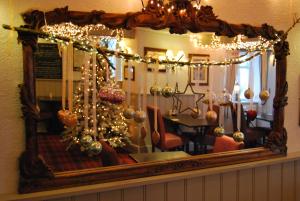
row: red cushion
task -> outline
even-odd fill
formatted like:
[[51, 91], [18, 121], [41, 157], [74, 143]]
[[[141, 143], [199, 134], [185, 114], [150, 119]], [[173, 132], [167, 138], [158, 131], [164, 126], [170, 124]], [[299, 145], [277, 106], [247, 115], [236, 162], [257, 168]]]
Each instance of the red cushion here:
[[102, 140], [100, 140], [100, 142], [102, 145], [102, 150], [100, 154], [100, 159], [101, 157], [104, 166], [118, 165], [123, 163], [122, 162], [118, 157], [117, 153], [114, 148], [113, 148], [106, 142]]
[[214, 153], [219, 152], [230, 151], [234, 150], [238, 150], [242, 148], [244, 144], [243, 142], [235, 142], [234, 139], [225, 135], [221, 137], [216, 137], [216, 139], [214, 145], [213, 151]]
[[133, 164], [137, 162], [132, 158], [128, 155], [130, 154], [124, 153], [118, 153], [118, 157], [120, 160], [122, 165], [123, 164]]
[[167, 133], [166, 131], [165, 136], [165, 142], [163, 146], [163, 148], [168, 149], [166, 150], [178, 147], [183, 145], [183, 139], [179, 136], [172, 133]]

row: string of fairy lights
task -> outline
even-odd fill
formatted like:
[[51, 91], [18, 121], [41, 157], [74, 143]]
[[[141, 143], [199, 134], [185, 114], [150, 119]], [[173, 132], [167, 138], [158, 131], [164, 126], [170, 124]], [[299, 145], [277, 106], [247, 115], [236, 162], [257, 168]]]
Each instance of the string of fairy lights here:
[[[71, 23], [63, 23], [63, 24], [51, 26], [46, 25], [41, 29], [44, 33], [49, 34], [48, 40], [53, 41], [53, 40], [59, 42], [60, 38], [57, 37], [57, 36], [70, 39], [70, 40], [79, 44], [81, 49], [88, 51], [95, 51], [95, 49], [101, 54], [105, 54], [108, 56], [115, 56], [134, 61], [138, 62], [142, 62], [150, 64], [153, 63], [165, 64], [169, 64], [177, 66], [186, 66], [197, 67], [202, 66], [221, 65], [223, 66], [235, 64], [240, 64], [248, 61], [259, 55], [264, 51], [268, 49], [272, 49], [275, 43], [279, 42], [280, 38], [276, 40], [271, 40], [269, 41], [259, 36], [258, 41], [245, 42], [241, 40], [246, 37], [239, 35], [234, 40], [234, 42], [226, 44], [220, 42], [219, 37], [213, 35], [213, 40], [210, 46], [212, 48], [222, 48], [228, 50], [246, 50], [246, 54], [242, 56], [230, 58], [226, 58], [222, 61], [200, 61], [196, 63], [193, 63], [189, 61], [183, 61], [163, 59], [163, 60], [151, 57], [143, 57], [137, 54], [132, 54], [127, 51], [125, 46], [123, 42], [124, 34], [121, 29], [113, 30], [109, 29], [103, 25], [99, 24], [95, 25], [89, 25], [82, 27], [80, 27]], [[116, 50], [107, 49], [106, 47], [99, 47], [99, 39], [107, 38], [108, 37], [115, 37], [117, 40], [117, 46]], [[93, 31], [106, 31], [105, 30], [110, 31], [110, 36], [93, 36], [89, 34]], [[207, 45], [203, 48], [209, 48]]]
[[[127, 52], [123, 42], [124, 34], [121, 29], [116, 30], [112, 30], [103, 25], [98, 24], [96, 25], [88, 25], [84, 27], [80, 27], [71, 23], [63, 23], [61, 24], [51, 26], [47, 25], [41, 28], [41, 31], [36, 31], [31, 29], [12, 27], [5, 25], [2, 27], [9, 29], [13, 29], [19, 31], [35, 33], [40, 37], [51, 42], [55, 42], [64, 44], [73, 43], [74, 47], [78, 49], [90, 52], [96, 51], [104, 56], [107, 61], [109, 61], [108, 56], [114, 56], [140, 63], [141, 62], [149, 64], [157, 63], [162, 64], [166, 64], [178, 66], [188, 66], [192, 67], [209, 66], [228, 66], [234, 64], [240, 64], [248, 61], [261, 54], [268, 49], [273, 49], [273, 45], [280, 41], [279, 37], [275, 40], [267, 40], [261, 37], [260, 36], [258, 42], [243, 42], [239, 39], [229, 44], [225, 44], [215, 41], [209, 46], [201, 46], [204, 48], [221, 48], [233, 50], [239, 50], [243, 49], [246, 53], [241, 56], [229, 58], [226, 58], [222, 61], [209, 61], [203, 60], [196, 63], [188, 61], [183, 61], [163, 59], [163, 60], [157, 58], [146, 56], [148, 57], [143, 57], [138, 54], [132, 54]], [[116, 50], [108, 49], [107, 47], [99, 45], [99, 40], [113, 37], [117, 39], [117, 45]], [[110, 31], [109, 36], [100, 36], [90, 35], [94, 31]], [[242, 36], [238, 36], [235, 38], [243, 38]], [[115, 67], [110, 63], [111, 68]]]
[[210, 44], [204, 44], [203, 45], [202, 38], [199, 34], [191, 34], [190, 36], [190, 40], [196, 48], [197, 47], [203, 49], [214, 49], [235, 50], [244, 50], [255, 51], [258, 49], [263, 49], [267, 50], [271, 45], [272, 47], [271, 41], [269, 41], [260, 36], [259, 36], [257, 40], [253, 41], [247, 41], [247, 37], [243, 35], [237, 35], [237, 36], [233, 38], [232, 42], [229, 42], [225, 43], [221, 41], [221, 36], [217, 36], [213, 33], [211, 36], [211, 40], [212, 39]]

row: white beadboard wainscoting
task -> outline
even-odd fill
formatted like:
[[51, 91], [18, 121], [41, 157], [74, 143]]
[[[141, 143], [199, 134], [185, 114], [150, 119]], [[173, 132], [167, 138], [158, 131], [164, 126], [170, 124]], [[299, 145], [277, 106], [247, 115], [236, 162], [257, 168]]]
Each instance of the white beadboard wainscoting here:
[[115, 182], [86, 186], [22, 195], [12, 195], [0, 196], [0, 200], [21, 200], [64, 201], [300, 201], [300, 152], [289, 154], [285, 157], [255, 162], [219, 167], [180, 173]]

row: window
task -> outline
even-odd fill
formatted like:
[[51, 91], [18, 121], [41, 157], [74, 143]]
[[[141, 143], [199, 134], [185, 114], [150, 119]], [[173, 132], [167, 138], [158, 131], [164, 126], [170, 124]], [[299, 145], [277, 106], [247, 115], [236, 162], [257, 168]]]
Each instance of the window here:
[[[238, 65], [237, 68], [236, 77], [236, 81], [240, 86], [240, 94], [239, 94], [241, 101], [246, 100], [245, 96], [244, 95], [245, 90], [246, 90], [250, 87], [254, 93], [253, 101], [258, 102], [259, 100], [259, 94], [261, 90], [261, 57], [260, 55], [247, 62]], [[243, 54], [242, 51], [241, 54]]]

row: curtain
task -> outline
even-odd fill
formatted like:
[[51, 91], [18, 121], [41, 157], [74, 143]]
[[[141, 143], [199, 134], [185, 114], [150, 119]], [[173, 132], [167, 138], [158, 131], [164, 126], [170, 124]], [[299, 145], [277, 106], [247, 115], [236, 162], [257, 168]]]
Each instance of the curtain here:
[[[234, 64], [232, 65], [231, 65], [226, 68], [225, 69], [225, 75], [227, 76], [224, 76], [225, 82], [225, 87], [231, 95], [233, 92], [234, 86], [237, 79], [237, 69], [238, 65]], [[239, 51], [231, 51], [227, 54], [230, 55], [230, 58], [234, 58], [239, 56]]]

